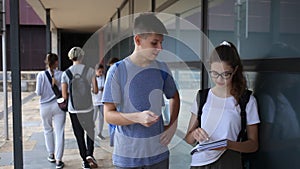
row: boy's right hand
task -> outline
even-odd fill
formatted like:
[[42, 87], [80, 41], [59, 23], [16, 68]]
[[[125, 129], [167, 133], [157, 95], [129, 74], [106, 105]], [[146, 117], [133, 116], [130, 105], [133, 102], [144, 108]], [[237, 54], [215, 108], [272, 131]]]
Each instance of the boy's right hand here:
[[152, 111], [147, 110], [145, 111], [144, 111], [140, 113], [138, 114], [140, 114], [139, 123], [144, 126], [147, 127], [149, 127], [155, 123], [159, 120], [159, 116], [152, 112]]

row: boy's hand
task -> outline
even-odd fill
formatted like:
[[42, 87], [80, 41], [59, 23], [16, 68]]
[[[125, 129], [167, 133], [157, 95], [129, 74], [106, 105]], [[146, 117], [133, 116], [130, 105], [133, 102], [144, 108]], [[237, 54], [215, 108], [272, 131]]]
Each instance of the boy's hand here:
[[177, 129], [177, 123], [178, 122], [174, 123], [171, 125], [165, 127], [165, 131], [162, 134], [160, 138], [160, 143], [165, 146], [167, 146], [171, 141]]
[[159, 116], [152, 112], [152, 111], [147, 110], [145, 111], [144, 111], [138, 114], [140, 114], [139, 121], [139, 123], [146, 127], [149, 127], [155, 123], [159, 120]]

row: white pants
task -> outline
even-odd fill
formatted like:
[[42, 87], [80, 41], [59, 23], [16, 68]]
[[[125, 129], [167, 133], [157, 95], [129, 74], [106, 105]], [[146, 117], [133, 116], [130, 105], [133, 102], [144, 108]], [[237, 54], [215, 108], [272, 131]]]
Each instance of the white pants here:
[[100, 135], [102, 135], [103, 126], [104, 122], [103, 107], [103, 105], [97, 105], [99, 106], [94, 106], [94, 121], [96, 125], [96, 128], [94, 128], [98, 131], [96, 131], [96, 135], [102, 134]]
[[57, 104], [56, 99], [53, 100], [53, 101], [46, 103], [41, 104], [40, 107], [40, 113], [42, 120], [44, 130], [45, 142], [47, 150], [49, 154], [54, 154], [56, 160], [62, 161], [62, 158], [64, 150], [64, 129], [65, 125], [66, 113], [61, 110], [60, 109]]

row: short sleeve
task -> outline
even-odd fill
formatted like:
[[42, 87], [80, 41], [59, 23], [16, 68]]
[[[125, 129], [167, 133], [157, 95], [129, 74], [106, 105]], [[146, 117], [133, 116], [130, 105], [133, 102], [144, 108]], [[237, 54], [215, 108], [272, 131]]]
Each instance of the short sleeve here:
[[[112, 103], [121, 103], [122, 90], [121, 89], [119, 77], [120, 76], [122, 76], [117, 73], [121, 71], [118, 71], [118, 65], [117, 67], [115, 63], [113, 66], [111, 66], [107, 73], [106, 80], [105, 79], [104, 89], [102, 97], [102, 102], [105, 103], [105, 102]], [[126, 73], [125, 71], [124, 73]]]
[[198, 114], [198, 108], [197, 99], [195, 98], [192, 105], [190, 109], [190, 112], [196, 115]]
[[255, 97], [252, 95], [251, 95], [248, 103], [246, 108], [247, 118], [247, 125], [250, 125], [260, 123], [260, 121], [258, 111], [257, 103]]

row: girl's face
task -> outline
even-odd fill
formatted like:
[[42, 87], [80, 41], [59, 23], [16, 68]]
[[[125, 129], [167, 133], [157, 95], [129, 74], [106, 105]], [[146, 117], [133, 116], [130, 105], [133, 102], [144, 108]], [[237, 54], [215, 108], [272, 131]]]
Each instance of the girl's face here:
[[96, 76], [102, 76], [104, 72], [104, 69], [100, 68], [101, 69], [97, 69], [96, 72]]
[[51, 67], [49, 64], [49, 68], [51, 69], [55, 69], [58, 68], [59, 64], [59, 62], [60, 61], [56, 60]]
[[225, 89], [231, 86], [232, 77], [234, 73], [235, 73], [233, 68], [225, 62], [221, 61], [223, 62], [213, 62], [211, 65], [211, 69], [209, 72], [211, 78], [214, 83], [215, 83], [216, 87], [220, 88], [224, 88]]

